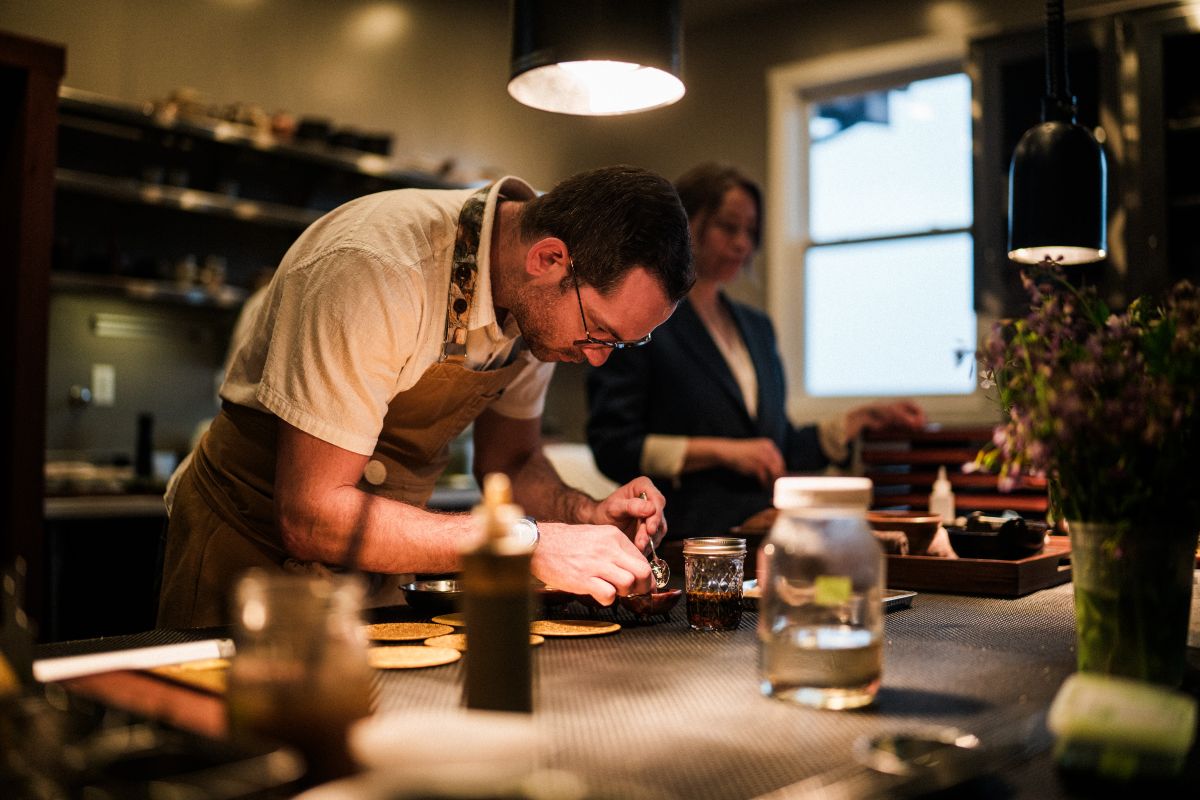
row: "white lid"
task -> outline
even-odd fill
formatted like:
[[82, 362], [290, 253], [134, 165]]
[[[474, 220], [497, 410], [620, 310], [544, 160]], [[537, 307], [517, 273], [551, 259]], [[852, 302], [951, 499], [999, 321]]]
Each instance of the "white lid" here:
[[870, 479], [861, 477], [784, 477], [776, 480], [774, 487], [773, 503], [776, 508], [835, 507], [866, 508], [871, 502], [873, 485]]

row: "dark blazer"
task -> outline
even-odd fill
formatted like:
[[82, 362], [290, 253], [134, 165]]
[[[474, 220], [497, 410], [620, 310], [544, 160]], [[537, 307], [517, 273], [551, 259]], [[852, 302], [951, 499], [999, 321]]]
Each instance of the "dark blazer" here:
[[[737, 383], [723, 356], [689, 301], [684, 299], [670, 319], [654, 331], [652, 341], [644, 347], [614, 352], [606, 364], [588, 372], [589, 419], [587, 437], [600, 470], [621, 484], [638, 476], [644, 439], [647, 434], [773, 439], [784, 456], [789, 472], [811, 471], [824, 468], [829, 462], [819, 447], [816, 426], [793, 427], [786, 416], [786, 386], [772, 323], [764, 313], [722, 296], [741, 333], [756, 370], [759, 391], [757, 420], [750, 416]], [[726, 534], [729, 529], [772, 504], [771, 488], [761, 486], [754, 478], [723, 468], [683, 473], [673, 485], [670, 478], [651, 476], [667, 500], [668, 538]]]

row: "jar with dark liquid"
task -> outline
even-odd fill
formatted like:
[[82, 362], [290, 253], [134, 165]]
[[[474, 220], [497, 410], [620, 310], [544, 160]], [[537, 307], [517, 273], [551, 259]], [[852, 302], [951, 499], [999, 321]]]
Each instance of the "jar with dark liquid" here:
[[744, 563], [746, 552], [746, 539], [726, 537], [694, 538], [684, 540], [683, 552], [685, 561], [685, 591], [688, 621], [691, 629], [709, 631], [736, 629], [741, 622]]

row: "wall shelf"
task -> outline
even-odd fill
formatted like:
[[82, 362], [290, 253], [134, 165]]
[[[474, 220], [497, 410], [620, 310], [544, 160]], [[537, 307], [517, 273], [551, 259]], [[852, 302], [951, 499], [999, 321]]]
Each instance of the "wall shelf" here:
[[196, 189], [149, 183], [133, 179], [112, 177], [63, 168], [56, 169], [56, 184], [61, 189], [92, 195], [98, 198], [170, 208], [187, 212], [233, 218], [245, 221], [302, 229], [320, 217], [323, 212], [267, 202], [239, 198]]
[[389, 158], [378, 154], [305, 142], [280, 142], [271, 135], [247, 125], [215, 119], [192, 117], [172, 117], [156, 112], [153, 103], [133, 103], [78, 89], [63, 86], [59, 92], [61, 125], [83, 129], [93, 126], [84, 120], [93, 119], [177, 134], [278, 155], [284, 158], [392, 181], [416, 188], [451, 188], [458, 187], [435, 175], [418, 170], [397, 168]]
[[[274, 268], [301, 231], [334, 207], [369, 193], [404, 188], [460, 188], [431, 174], [403, 168], [386, 156], [306, 141], [284, 142], [253, 126], [213, 118], [166, 113], [162, 104], [128, 102], [64, 86], [59, 92], [59, 144], [56, 174], [57, 199], [54, 271], [92, 275], [126, 275], [159, 280], [185, 259], [203, 262], [210, 257], [223, 266], [227, 283], [249, 290]], [[129, 296], [193, 303], [192, 294], [159, 289], [144, 293], [138, 284], [120, 288]]]
[[160, 302], [230, 310], [240, 308], [249, 294], [247, 290], [234, 286], [224, 285], [214, 292], [200, 286], [183, 286], [171, 282], [120, 276], [95, 275], [76, 273], [54, 272], [51, 276], [51, 285], [54, 290], [110, 294], [147, 302]]

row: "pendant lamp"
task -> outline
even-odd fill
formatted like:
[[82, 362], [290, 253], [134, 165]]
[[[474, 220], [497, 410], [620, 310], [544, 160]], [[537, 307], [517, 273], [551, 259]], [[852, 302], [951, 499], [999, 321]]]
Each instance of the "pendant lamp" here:
[[508, 87], [509, 94], [523, 104], [546, 111], [591, 116], [622, 114], [662, 107], [678, 101], [686, 90], [679, 76], [682, 50], [679, 0], [514, 0], [511, 75]]
[[1106, 159], [1102, 148], [1088, 129], [1076, 123], [1076, 100], [1068, 85], [1062, 0], [1046, 0], [1046, 92], [1042, 102], [1042, 123], [1025, 132], [1014, 151], [1010, 169], [1009, 202], [1009, 259], [1022, 263], [1085, 264], [1106, 258]]

